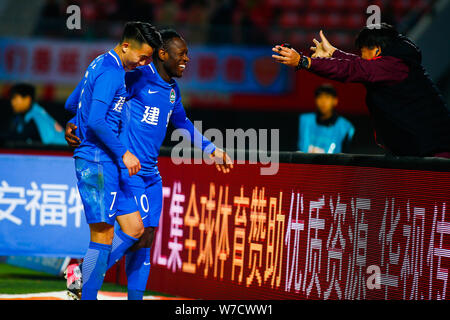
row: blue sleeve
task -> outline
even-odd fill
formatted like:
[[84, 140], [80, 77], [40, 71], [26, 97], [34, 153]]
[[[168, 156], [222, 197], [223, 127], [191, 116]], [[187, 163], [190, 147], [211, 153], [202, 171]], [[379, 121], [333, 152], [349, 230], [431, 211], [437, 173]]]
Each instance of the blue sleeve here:
[[139, 92], [141, 86], [143, 85], [141, 79], [143, 75], [142, 71], [138, 69], [135, 69], [125, 74], [125, 81], [128, 98], [129, 99], [130, 99], [137, 93], [135, 92]]
[[214, 152], [216, 148], [214, 144], [206, 138], [197, 130], [193, 124], [187, 117], [184, 109], [180, 101], [175, 106], [172, 114], [170, 120], [174, 127], [178, 129], [185, 129], [189, 133], [191, 141], [196, 147], [200, 148], [205, 152], [210, 154]]
[[99, 75], [95, 80], [93, 88], [92, 96], [92, 100], [96, 100], [100, 101], [109, 106], [112, 105], [115, 96], [117, 91], [123, 87], [124, 83], [124, 75], [117, 71], [113, 69], [108, 69]]
[[105, 118], [110, 105], [102, 101], [98, 100], [93, 100], [91, 106], [89, 115], [87, 123], [87, 127], [94, 132], [99, 139], [103, 142], [105, 146], [109, 148], [118, 160], [124, 155], [127, 150], [127, 148], [122, 144], [118, 138], [107, 124]]
[[78, 84], [66, 101], [65, 104], [65, 109], [73, 114], [76, 114], [80, 96], [82, 84], [84, 80], [82, 79]]

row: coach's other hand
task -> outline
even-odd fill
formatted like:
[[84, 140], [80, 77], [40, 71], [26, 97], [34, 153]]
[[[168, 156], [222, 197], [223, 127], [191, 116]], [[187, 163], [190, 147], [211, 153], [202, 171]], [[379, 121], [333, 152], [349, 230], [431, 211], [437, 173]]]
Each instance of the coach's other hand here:
[[293, 67], [297, 67], [298, 64], [301, 57], [301, 55], [294, 49], [289, 48], [278, 45], [274, 46], [271, 50], [279, 54], [275, 55], [271, 55], [276, 61], [289, 66]]
[[138, 173], [141, 168], [140, 162], [139, 159], [130, 152], [127, 150], [125, 154], [122, 157], [123, 162], [128, 170], [129, 171], [129, 175], [130, 177]]
[[230, 172], [230, 171], [233, 167], [233, 162], [226, 152], [216, 147], [216, 148], [212, 154], [211, 153], [211, 158], [214, 160], [217, 170], [226, 173]]
[[334, 52], [337, 48], [330, 44], [330, 43], [325, 36], [322, 30], [320, 30], [319, 34], [321, 39], [321, 43], [315, 39], [313, 39], [315, 46], [310, 47], [311, 51], [315, 53], [310, 57], [315, 58], [331, 58]]
[[69, 146], [75, 148], [79, 146], [81, 142], [81, 141], [74, 133], [77, 128], [78, 127], [74, 124], [69, 122], [66, 124], [65, 133], [65, 139]]

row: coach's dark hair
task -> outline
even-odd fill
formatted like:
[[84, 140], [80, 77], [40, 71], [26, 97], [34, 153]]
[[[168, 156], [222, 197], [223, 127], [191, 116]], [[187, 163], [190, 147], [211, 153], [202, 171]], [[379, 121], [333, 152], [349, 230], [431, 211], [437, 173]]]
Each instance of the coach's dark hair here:
[[127, 40], [133, 40], [141, 44], [146, 43], [155, 49], [161, 46], [162, 42], [161, 36], [157, 29], [149, 23], [137, 21], [131, 22], [126, 22], [120, 42], [121, 43]]
[[355, 41], [355, 45], [359, 50], [363, 47], [367, 47], [371, 49], [377, 46], [381, 46], [381, 50], [385, 50], [399, 36], [398, 32], [393, 26], [386, 23], [382, 23], [378, 25], [365, 26], [359, 33]]
[[36, 100], [35, 99], [35, 88], [33, 85], [25, 83], [18, 83], [11, 87], [10, 92], [10, 98], [17, 94], [23, 97], [30, 96], [32, 101]]
[[318, 96], [322, 94], [326, 94], [330, 95], [334, 97], [337, 97], [337, 93], [335, 87], [330, 84], [323, 84], [316, 88], [315, 93], [315, 97], [317, 98]]
[[[182, 39], [182, 37], [178, 32], [173, 29], [169, 29], [164, 29], [159, 31], [160, 34], [162, 39], [162, 43], [160, 47], [158, 49], [162, 47], [165, 50], [169, 49], [168, 48], [168, 46], [173, 39], [177, 38]], [[155, 60], [158, 56], [158, 50], [155, 50], [153, 54], [153, 60]]]

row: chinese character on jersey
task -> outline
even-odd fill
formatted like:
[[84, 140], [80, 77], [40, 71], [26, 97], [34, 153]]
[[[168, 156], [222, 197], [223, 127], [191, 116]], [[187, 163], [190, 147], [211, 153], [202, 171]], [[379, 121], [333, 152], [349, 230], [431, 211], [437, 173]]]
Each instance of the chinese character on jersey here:
[[126, 98], [124, 97], [120, 97], [118, 101], [116, 103], [113, 109], [115, 111], [120, 113], [122, 112], [122, 108]]
[[145, 122], [145, 123], [153, 125], [157, 125], [160, 112], [159, 108], [157, 107], [153, 107], [145, 106], [145, 111], [142, 118], [141, 122]]

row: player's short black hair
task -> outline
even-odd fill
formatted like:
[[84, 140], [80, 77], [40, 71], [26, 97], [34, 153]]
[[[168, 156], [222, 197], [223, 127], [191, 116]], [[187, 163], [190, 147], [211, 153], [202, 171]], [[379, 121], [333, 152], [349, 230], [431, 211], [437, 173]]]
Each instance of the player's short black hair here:
[[335, 88], [330, 84], [323, 84], [319, 86], [318, 86], [315, 91], [315, 95], [316, 99], [319, 95], [323, 94], [326, 94], [330, 95], [334, 97], [337, 97], [337, 92]]
[[359, 49], [366, 47], [371, 49], [377, 46], [380, 46], [382, 50], [386, 49], [399, 35], [398, 31], [393, 26], [386, 23], [382, 23], [378, 25], [373, 25], [365, 26], [359, 33], [356, 38], [355, 42], [355, 46]]
[[140, 44], [146, 43], [155, 49], [161, 46], [162, 42], [161, 35], [154, 26], [149, 23], [145, 22], [135, 21], [127, 22], [125, 25], [120, 42], [121, 43], [125, 42], [126, 40], [130, 40], [135, 41]]
[[170, 28], [168, 29], [164, 29], [160, 31], [161, 36], [163, 44], [165, 44], [171, 41], [172, 39], [177, 38], [182, 38], [181, 35], [175, 30]]
[[[166, 29], [163, 29], [159, 31], [160, 34], [162, 39], [162, 43], [160, 47], [158, 49], [162, 47], [163, 48], [166, 50], [167, 50], [168, 46], [172, 40], [176, 38], [183, 39], [181, 35], [175, 30], [170, 28]], [[154, 60], [157, 58], [158, 54], [158, 50], [155, 50], [153, 54], [153, 58]]]
[[18, 83], [14, 85], [13, 85], [10, 90], [10, 98], [12, 98], [17, 94], [23, 97], [25, 97], [30, 96], [33, 102], [35, 99], [35, 88], [33, 85], [25, 83]]

